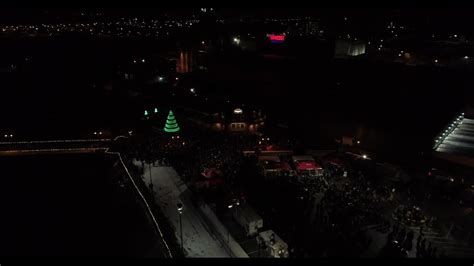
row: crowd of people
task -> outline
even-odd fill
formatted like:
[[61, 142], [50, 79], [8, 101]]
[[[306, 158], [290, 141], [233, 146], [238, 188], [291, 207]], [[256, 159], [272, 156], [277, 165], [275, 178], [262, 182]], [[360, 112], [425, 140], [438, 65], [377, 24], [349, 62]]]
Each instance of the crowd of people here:
[[172, 166], [185, 181], [191, 183], [203, 178], [202, 173], [209, 169], [216, 169], [215, 173], [219, 173], [220, 177], [224, 179], [226, 183], [231, 184], [234, 182], [239, 168], [240, 169], [243, 157], [243, 150], [253, 150], [257, 145], [259, 137], [250, 135], [235, 135], [216, 132], [212, 132], [203, 130], [190, 124], [185, 124], [186, 130], [177, 134], [155, 133], [138, 136], [130, 140], [126, 150], [128, 157], [133, 158], [144, 163], [150, 163], [167, 166]]
[[302, 188], [310, 194], [318, 193], [326, 191], [329, 187], [329, 184], [325, 177], [321, 176], [317, 176], [313, 174], [305, 173], [299, 173], [295, 176], [294, 176], [290, 179], [289, 180], [297, 185]]
[[408, 207], [404, 205], [399, 205], [394, 211], [392, 217], [393, 215], [393, 219], [407, 225], [412, 226], [418, 226], [423, 225], [428, 222], [426, 216], [422, 214], [420, 206], [416, 206]]
[[[336, 168], [330, 171], [325, 171], [323, 176], [315, 176], [310, 173], [298, 172], [290, 176], [287, 174], [279, 179], [301, 188], [307, 200], [305, 215], [314, 215], [307, 209], [316, 209], [315, 218], [307, 219], [311, 226], [316, 229], [310, 233], [322, 242], [336, 239], [340, 240], [324, 245], [314, 245], [322, 251], [319, 255], [352, 255], [361, 254], [370, 247], [373, 239], [368, 232], [370, 226], [376, 225], [375, 230], [387, 234], [387, 244], [380, 252], [387, 256], [404, 257], [413, 249], [412, 245], [414, 233], [396, 224], [400, 223], [409, 226], [428, 226], [430, 220], [423, 215], [420, 207], [412, 205], [396, 207], [398, 203], [394, 198], [395, 189], [384, 184], [376, 184], [365, 177], [363, 171], [349, 171]], [[179, 135], [151, 134], [136, 141], [132, 139], [129, 143], [127, 153], [128, 157], [137, 159], [143, 162], [150, 162], [162, 165], [171, 165], [185, 181], [191, 183], [202, 176], [206, 169], [216, 169], [231, 189], [239, 176], [244, 161], [243, 150], [249, 150], [253, 151], [258, 149], [262, 137], [246, 135], [234, 135], [216, 132], [209, 132], [188, 126], [186, 131]], [[416, 247], [417, 257], [440, 257], [444, 255], [440, 252], [420, 234]], [[316, 194], [321, 195], [321, 200], [315, 205], [312, 196]], [[348, 244], [341, 250], [341, 243]], [[394, 212], [389, 211], [395, 208]]]
[[423, 258], [433, 258], [440, 257], [442, 258], [446, 256], [444, 248], [440, 251], [438, 251], [438, 248], [433, 245], [432, 246], [432, 242], [428, 241], [428, 244], [426, 244], [427, 240], [424, 235], [423, 230], [423, 226], [420, 227], [419, 235], [417, 239], [416, 250], [416, 257]]
[[[387, 231], [390, 227], [389, 219], [384, 213], [388, 205], [392, 204], [393, 191], [384, 185], [375, 185], [366, 180], [361, 172], [354, 172], [348, 177], [339, 177], [344, 172], [333, 170], [330, 174], [318, 175], [313, 174], [309, 171], [295, 171], [292, 176], [285, 175], [270, 178], [266, 182], [287, 183], [286, 188], [296, 187], [299, 192], [296, 196], [302, 199], [299, 203], [290, 198], [293, 194], [288, 192], [284, 195], [278, 196], [287, 198], [284, 202], [296, 202], [292, 209], [303, 212], [301, 219], [305, 220], [306, 225], [290, 234], [301, 234], [290, 244], [297, 245], [292, 253], [296, 256], [305, 256], [305, 254], [315, 254], [323, 256], [358, 256], [368, 248], [373, 241], [367, 231], [368, 225], [381, 225], [380, 229]], [[307, 240], [309, 236], [318, 241]], [[314, 199], [319, 196], [319, 200]]]
[[[387, 235], [387, 242], [382, 251], [381, 255], [387, 257], [408, 257], [409, 252], [413, 250], [413, 241], [416, 233], [412, 230], [408, 229], [403, 225], [394, 222], [391, 232]], [[427, 241], [423, 232], [423, 226], [421, 226], [419, 232], [416, 242], [416, 248], [415, 246], [416, 254], [416, 258], [428, 258], [445, 257], [445, 250], [438, 251], [437, 247], [433, 245], [431, 241]]]
[[375, 195], [373, 188], [368, 185], [351, 185], [347, 182], [343, 186], [331, 185], [325, 193], [321, 203], [322, 208], [330, 223], [335, 225], [340, 231], [344, 235], [349, 237], [354, 236], [351, 240], [357, 243], [361, 242], [367, 244], [362, 248], [367, 248], [371, 240], [368, 235], [364, 234], [353, 235], [353, 233], [363, 231], [367, 226], [375, 224], [382, 224], [387, 222], [382, 212], [386, 209], [385, 202]]
[[[372, 184], [364, 178], [362, 172], [351, 172], [348, 177], [336, 176], [337, 171], [332, 171], [331, 174], [326, 173], [322, 176], [317, 176], [301, 173], [287, 180], [294, 181], [307, 192], [307, 195], [319, 195], [319, 200], [314, 201], [313, 197], [307, 196], [310, 200], [307, 205], [308, 210], [306, 213], [311, 235], [321, 243], [336, 239], [341, 240], [327, 243], [323, 245], [312, 245], [319, 250], [306, 251], [311, 253], [318, 252], [324, 256], [358, 256], [368, 249], [372, 242], [372, 237], [367, 233], [369, 225], [377, 225], [376, 229], [386, 233], [390, 228], [391, 224], [390, 219], [385, 213], [393, 204], [393, 190], [386, 185]], [[346, 247], [341, 249], [341, 245], [347, 245]]]
[[182, 154], [173, 161], [173, 165], [180, 175], [187, 181], [191, 183], [202, 178], [202, 173], [208, 169], [215, 169], [222, 179], [229, 185], [233, 184], [241, 167], [243, 158], [243, 150], [252, 146], [252, 139], [255, 143], [255, 138], [247, 135], [231, 135], [214, 132], [210, 132], [201, 135], [199, 138], [194, 137], [190, 142], [189, 146], [185, 154]]

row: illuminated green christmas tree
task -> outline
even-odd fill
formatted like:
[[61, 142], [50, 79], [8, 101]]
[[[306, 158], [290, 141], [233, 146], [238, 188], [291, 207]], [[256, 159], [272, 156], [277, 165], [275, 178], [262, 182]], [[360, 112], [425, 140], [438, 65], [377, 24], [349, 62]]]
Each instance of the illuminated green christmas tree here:
[[164, 131], [168, 133], [175, 133], [180, 131], [180, 129], [174, 115], [172, 111], [170, 109], [167, 119], [166, 124], [164, 128]]

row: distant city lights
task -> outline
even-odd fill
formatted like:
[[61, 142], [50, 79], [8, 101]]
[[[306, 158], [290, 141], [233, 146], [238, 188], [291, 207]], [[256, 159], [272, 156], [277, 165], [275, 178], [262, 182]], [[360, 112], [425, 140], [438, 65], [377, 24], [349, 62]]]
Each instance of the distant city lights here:
[[94, 36], [133, 37], [137, 36], [158, 37], [162, 35], [170, 35], [171, 30], [182, 28], [189, 28], [199, 21], [194, 18], [186, 19], [182, 20], [170, 19], [164, 21], [156, 19], [144, 19], [140, 20], [137, 18], [125, 18], [123, 17], [116, 21], [110, 21], [82, 23], [57, 23], [30, 25], [5, 25], [1, 27], [1, 31], [6, 33], [13, 32], [28, 34], [46, 34], [50, 36], [66, 33], [75, 32], [88, 33]]

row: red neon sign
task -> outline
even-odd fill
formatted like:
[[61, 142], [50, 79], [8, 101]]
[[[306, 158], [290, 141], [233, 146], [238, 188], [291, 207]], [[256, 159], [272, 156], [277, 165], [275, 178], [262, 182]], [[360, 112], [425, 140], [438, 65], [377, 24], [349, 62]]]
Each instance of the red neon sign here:
[[274, 42], [283, 42], [285, 41], [285, 37], [287, 36], [283, 35], [269, 34], [268, 36], [271, 41]]

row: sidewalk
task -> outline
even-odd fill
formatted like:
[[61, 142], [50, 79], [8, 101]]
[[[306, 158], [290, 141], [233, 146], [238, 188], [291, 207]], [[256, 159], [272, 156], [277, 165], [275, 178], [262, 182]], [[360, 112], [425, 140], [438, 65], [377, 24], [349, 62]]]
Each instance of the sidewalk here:
[[[179, 215], [176, 207], [178, 203], [182, 203], [184, 207], [182, 216], [183, 238], [185, 252], [187, 257], [218, 257], [223, 258], [231, 256], [221, 244], [219, 240], [209, 231], [208, 226], [202, 218], [188, 194], [189, 190], [178, 175], [173, 168], [167, 167], [152, 167], [151, 171], [155, 194], [155, 199], [172, 225], [175, 229], [176, 238], [180, 241], [180, 232]], [[147, 185], [150, 183], [150, 167], [145, 163], [144, 174], [144, 180]], [[141, 162], [134, 161], [134, 165], [141, 166]]]

